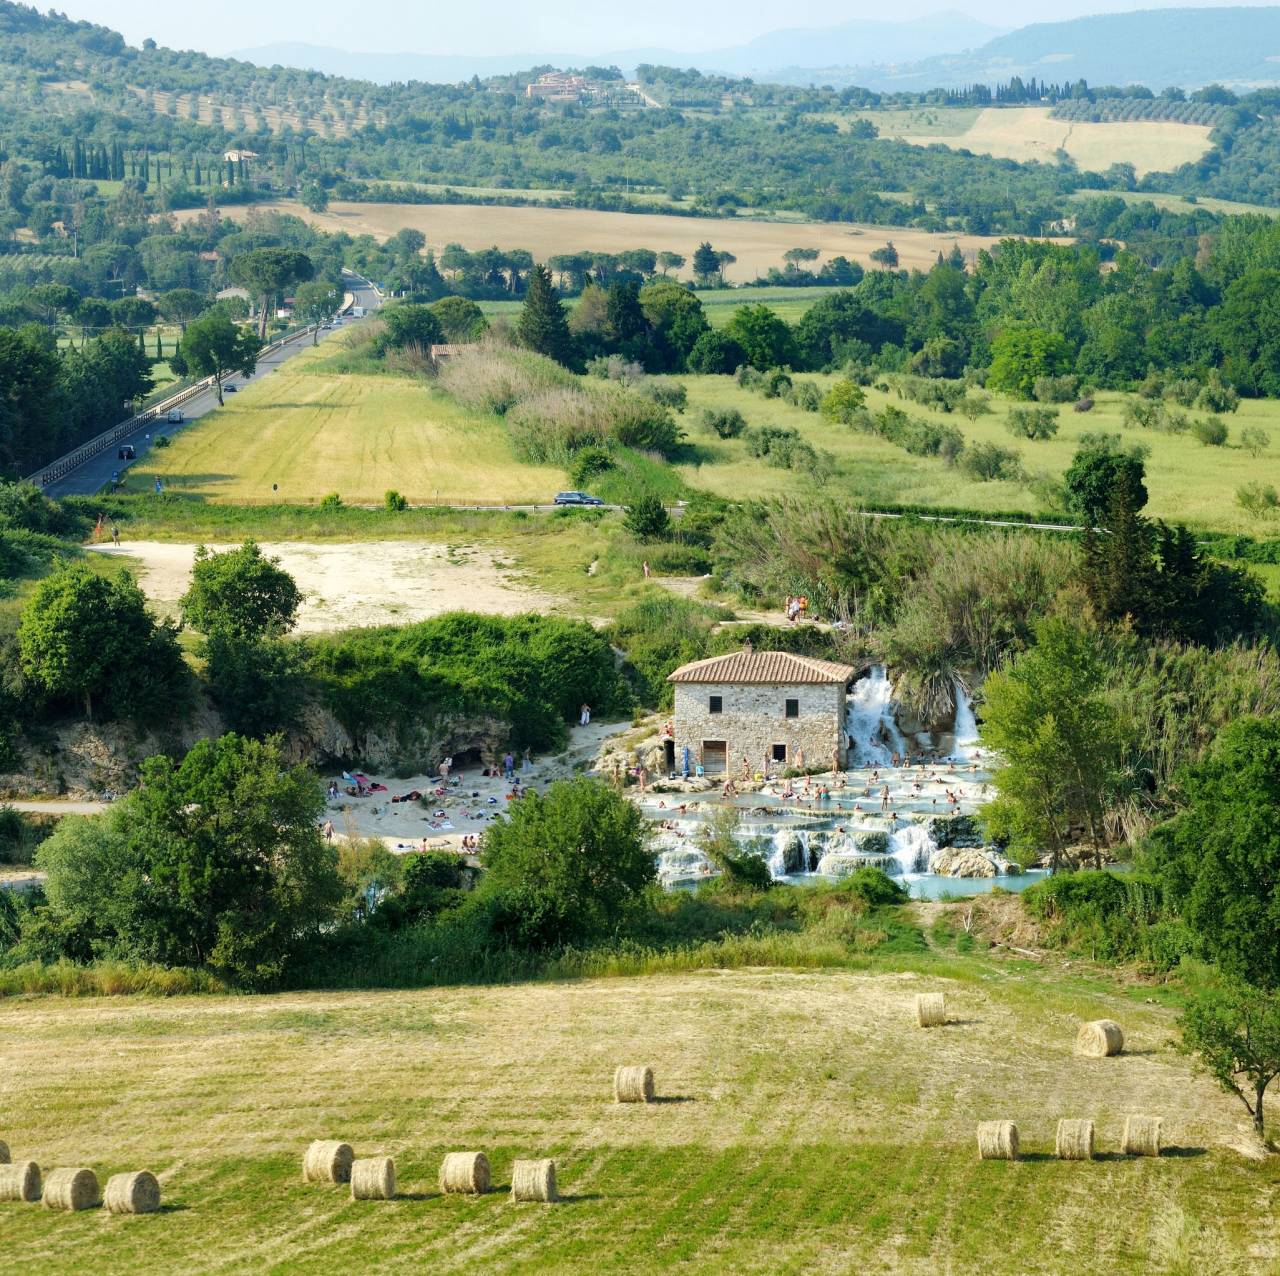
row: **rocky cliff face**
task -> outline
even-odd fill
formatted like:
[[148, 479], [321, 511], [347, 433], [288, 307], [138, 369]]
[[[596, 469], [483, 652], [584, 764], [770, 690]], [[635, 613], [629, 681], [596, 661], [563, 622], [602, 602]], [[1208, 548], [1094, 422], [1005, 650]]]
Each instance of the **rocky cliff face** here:
[[[206, 706], [173, 730], [144, 732], [128, 723], [71, 722], [19, 741], [20, 764], [12, 773], [0, 774], [0, 798], [59, 796], [81, 800], [94, 800], [108, 791], [122, 793], [136, 786], [142, 761], [161, 752], [179, 758], [200, 739], [216, 737], [227, 729], [215, 710]], [[306, 707], [296, 728], [285, 736], [286, 755], [291, 761], [317, 767], [336, 761], [378, 774], [406, 776], [434, 772], [445, 755], [498, 760], [508, 745], [509, 725], [495, 718], [438, 718], [404, 727], [375, 727], [353, 736], [328, 709], [313, 703]]]

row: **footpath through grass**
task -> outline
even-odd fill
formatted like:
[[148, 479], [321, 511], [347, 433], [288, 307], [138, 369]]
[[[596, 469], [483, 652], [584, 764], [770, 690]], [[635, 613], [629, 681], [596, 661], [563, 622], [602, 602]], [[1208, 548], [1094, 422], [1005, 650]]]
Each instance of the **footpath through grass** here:
[[[1245, 1114], [1169, 1049], [1171, 1012], [1106, 987], [961, 957], [931, 968], [919, 959], [860, 973], [748, 969], [477, 988], [217, 998], [10, 1001], [0, 1004], [0, 1074], [4, 1087], [4, 1135], [15, 1156], [109, 1172], [148, 1167], [162, 1179], [167, 1209], [158, 1216], [56, 1215], [31, 1204], [0, 1203], [7, 1261], [14, 1270], [114, 1273], [310, 1272], [363, 1263], [388, 1271], [668, 1272], [681, 1263], [698, 1272], [1044, 1273], [1269, 1271], [1280, 1253], [1276, 1216], [1280, 1168], [1251, 1164], [1216, 1145]], [[344, 1188], [301, 1183], [301, 1152], [314, 1137], [349, 1139], [359, 1154], [395, 1156], [403, 1199], [353, 1203]], [[498, 1192], [475, 1200], [438, 1196], [434, 1176], [445, 1151], [476, 1148], [491, 1156]], [[554, 1156], [566, 1202], [556, 1207], [513, 1205], [505, 1191], [515, 1157]], [[1070, 1051], [1078, 1019], [1105, 1014], [1124, 1022], [1129, 1052], [1110, 1060], [1077, 1060]], [[1169, 1155], [1141, 1162], [1113, 1155], [1126, 1112], [1162, 1114]], [[1019, 1164], [977, 1162], [973, 1127], [990, 1116], [1017, 1120], [1028, 1156]], [[1050, 1156], [1059, 1116], [1094, 1118], [1103, 1157], [1091, 1163], [1059, 1163]], [[653, 1065], [662, 1101], [646, 1107], [611, 1103], [611, 1072], [621, 1062]], [[923, 989], [945, 988], [955, 1022], [927, 1033], [914, 1026], [912, 998]]]

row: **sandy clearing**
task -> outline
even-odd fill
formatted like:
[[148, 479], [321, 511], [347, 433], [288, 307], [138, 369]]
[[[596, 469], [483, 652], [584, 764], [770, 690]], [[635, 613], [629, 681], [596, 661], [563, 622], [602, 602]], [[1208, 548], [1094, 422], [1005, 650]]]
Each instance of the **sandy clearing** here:
[[1057, 149], [1065, 150], [1082, 170], [1104, 171], [1116, 162], [1133, 163], [1138, 178], [1152, 171], [1166, 171], [1197, 159], [1210, 148], [1210, 127], [1167, 121], [1141, 121], [1098, 123], [1072, 121], [1052, 118], [1047, 108], [989, 108], [981, 112], [968, 130], [954, 134], [901, 135], [900, 140], [923, 147], [940, 143], [951, 148], [1020, 161], [1053, 162]]
[[[382, 241], [407, 226], [421, 230], [435, 251], [455, 242], [472, 251], [491, 246], [528, 249], [540, 260], [554, 254], [582, 251], [614, 252], [639, 247], [680, 252], [688, 258], [703, 239], [737, 256], [737, 263], [725, 271], [728, 281], [742, 283], [773, 267], [783, 266], [783, 253], [793, 247], [818, 248], [824, 260], [840, 254], [871, 267], [870, 253], [892, 239], [903, 267], [926, 269], [934, 264], [939, 251], [948, 252], [956, 244], [969, 257], [1000, 242], [997, 237], [848, 223], [772, 222], [732, 218], [693, 218], [664, 214], [632, 214], [573, 209], [471, 205], [423, 205], [334, 202], [324, 214], [312, 214], [295, 202], [283, 201], [252, 206], [263, 211], [288, 212], [326, 230], [371, 235]], [[224, 208], [223, 217], [245, 218], [249, 208]], [[202, 210], [187, 210], [174, 215], [182, 222], [201, 215]]]
[[[381, 541], [350, 543], [263, 543], [260, 547], [294, 577], [305, 596], [296, 630], [301, 633], [320, 633], [360, 626], [412, 623], [458, 609], [509, 616], [529, 611], [560, 611], [567, 601], [519, 581], [496, 552], [478, 545], [455, 546], [417, 541]], [[93, 546], [91, 551], [123, 559], [140, 568], [140, 585], [158, 610], [173, 610], [188, 586], [196, 545], [188, 543], [125, 542], [120, 546]], [[209, 545], [215, 551], [234, 547], [227, 545]]]

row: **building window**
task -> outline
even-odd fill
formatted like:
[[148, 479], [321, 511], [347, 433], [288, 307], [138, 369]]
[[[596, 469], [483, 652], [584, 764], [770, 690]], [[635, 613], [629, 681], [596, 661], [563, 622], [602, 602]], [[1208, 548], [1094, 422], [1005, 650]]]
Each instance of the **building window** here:
[[774, 744], [772, 747], [772, 760], [776, 762], [785, 762], [787, 750], [785, 744]]
[[785, 699], [785, 718], [799, 718], [799, 699]]
[[722, 712], [723, 702], [721, 696], [713, 695], [709, 697], [709, 713], [714, 714], [718, 714]]

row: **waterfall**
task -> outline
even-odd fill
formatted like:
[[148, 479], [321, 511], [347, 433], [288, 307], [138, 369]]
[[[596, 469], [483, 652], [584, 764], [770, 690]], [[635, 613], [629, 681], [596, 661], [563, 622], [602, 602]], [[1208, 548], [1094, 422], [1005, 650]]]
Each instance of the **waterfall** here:
[[890, 854], [899, 867], [899, 873], [910, 874], [928, 871], [929, 861], [937, 847], [925, 823], [909, 823], [895, 830], [890, 836]]
[[810, 860], [809, 835], [807, 830], [783, 827], [773, 832], [769, 839], [770, 847], [766, 859], [772, 877], [776, 878], [808, 873]]
[[873, 666], [868, 675], [856, 682], [847, 707], [846, 730], [852, 742], [851, 766], [889, 766], [893, 752], [902, 756], [907, 753], [906, 744], [893, 714], [892, 687], [884, 665]]
[[954, 752], [956, 757], [965, 760], [972, 760], [978, 750], [979, 736], [976, 720], [970, 699], [961, 683], [956, 679], [954, 686], [956, 705], [954, 728]]

